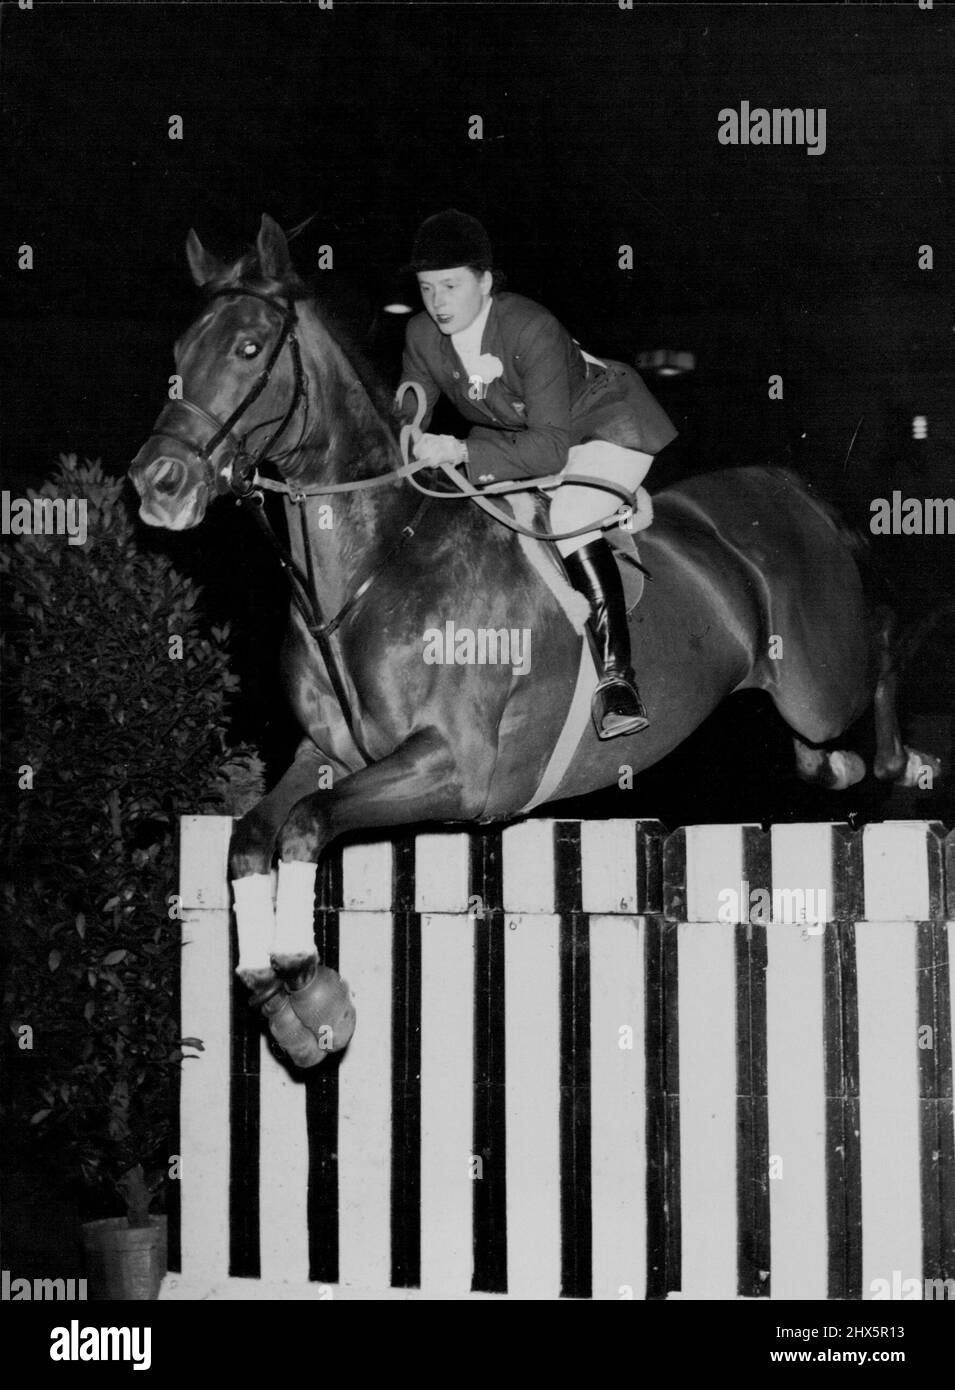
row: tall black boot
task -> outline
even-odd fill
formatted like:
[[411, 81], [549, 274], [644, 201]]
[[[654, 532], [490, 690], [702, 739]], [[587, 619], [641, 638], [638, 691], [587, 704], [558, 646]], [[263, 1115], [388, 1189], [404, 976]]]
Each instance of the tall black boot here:
[[592, 700], [592, 714], [597, 735], [602, 739], [639, 732], [650, 724], [637, 687], [631, 663], [631, 649], [622, 582], [610, 544], [602, 539], [591, 543], [563, 558], [572, 585], [589, 599], [591, 607], [590, 629], [601, 666], [600, 679]]

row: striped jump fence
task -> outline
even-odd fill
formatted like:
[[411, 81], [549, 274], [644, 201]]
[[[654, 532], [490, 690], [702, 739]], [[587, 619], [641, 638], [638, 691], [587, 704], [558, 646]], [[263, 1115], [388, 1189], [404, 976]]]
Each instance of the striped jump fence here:
[[227, 863], [230, 818], [184, 817], [181, 826], [182, 1032], [204, 1044], [182, 1067], [179, 1144], [181, 1170], [163, 1298], [864, 1299], [955, 1295], [955, 1133], [952, 1074], [955, 836], [936, 823], [725, 825], [687, 827], [668, 834], [658, 821], [526, 821], [501, 831], [425, 833], [351, 843], [327, 856], [317, 879], [315, 926], [318, 951], [352, 986], [359, 1024], [349, 1047], [306, 1073], [290, 1074], [236, 980]]

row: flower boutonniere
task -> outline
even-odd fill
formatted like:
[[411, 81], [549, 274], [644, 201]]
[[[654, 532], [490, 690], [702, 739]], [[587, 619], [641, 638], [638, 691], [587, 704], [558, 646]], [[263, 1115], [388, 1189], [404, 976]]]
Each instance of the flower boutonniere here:
[[468, 395], [471, 400], [482, 400], [486, 398], [488, 389], [492, 382], [503, 375], [503, 365], [500, 359], [490, 354], [483, 354], [478, 358], [474, 369], [469, 378], [469, 384]]

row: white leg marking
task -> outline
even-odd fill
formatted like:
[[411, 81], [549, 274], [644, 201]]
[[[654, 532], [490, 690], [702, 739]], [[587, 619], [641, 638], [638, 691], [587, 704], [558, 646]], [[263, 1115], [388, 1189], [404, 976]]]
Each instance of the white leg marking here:
[[238, 970], [269, 969], [271, 944], [274, 931], [274, 915], [270, 874], [253, 874], [232, 881], [239, 948]]
[[278, 955], [310, 954], [315, 952], [314, 929], [314, 907], [316, 863], [284, 860], [279, 862], [278, 889], [276, 908], [276, 936], [274, 953]]

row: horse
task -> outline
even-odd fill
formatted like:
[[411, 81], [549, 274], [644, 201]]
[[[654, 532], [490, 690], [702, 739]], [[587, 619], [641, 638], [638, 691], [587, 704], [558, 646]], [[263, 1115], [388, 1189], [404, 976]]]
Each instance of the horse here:
[[[290, 619], [281, 657], [284, 684], [304, 735], [291, 765], [271, 791], [237, 823], [229, 849], [240, 949], [238, 973], [293, 1063], [309, 1067], [345, 1045], [355, 1023], [342, 981], [318, 964], [312, 927], [315, 868], [329, 843], [351, 832], [429, 822], [486, 824], [514, 819], [535, 797], [572, 703], [583, 638], [512, 532], [466, 501], [445, 494], [423, 502], [401, 462], [392, 400], [329, 330], [315, 300], [292, 267], [285, 234], [264, 215], [255, 245], [232, 263], [220, 263], [190, 230], [185, 251], [205, 307], [173, 349], [183, 397], [168, 400], [129, 469], [145, 524], [177, 531], [199, 526], [212, 499], [233, 492], [262, 519], [262, 485], [283, 492], [288, 546], [273, 538], [292, 585]], [[678, 746], [732, 692], [763, 689], [792, 731], [798, 775], [827, 788], [847, 788], [866, 774], [858, 753], [828, 746], [874, 704], [877, 777], [912, 785], [919, 768], [939, 763], [903, 745], [896, 715], [893, 619], [869, 599], [857, 546], [835, 512], [784, 469], [745, 467], [696, 476], [653, 495], [654, 524], [641, 533], [640, 558], [652, 579], [630, 617], [637, 670], [652, 719], [647, 731], [601, 742], [587, 720], [550, 798], [557, 801], [617, 784], [622, 763], [638, 775]], [[459, 632], [524, 632], [533, 658], [523, 664], [426, 658], [427, 638], [450, 624]], [[270, 870], [278, 850], [278, 898], [273, 906]], [[269, 439], [252, 452], [248, 442], [265, 431]], [[276, 477], [267, 483], [258, 469], [268, 463]]]

